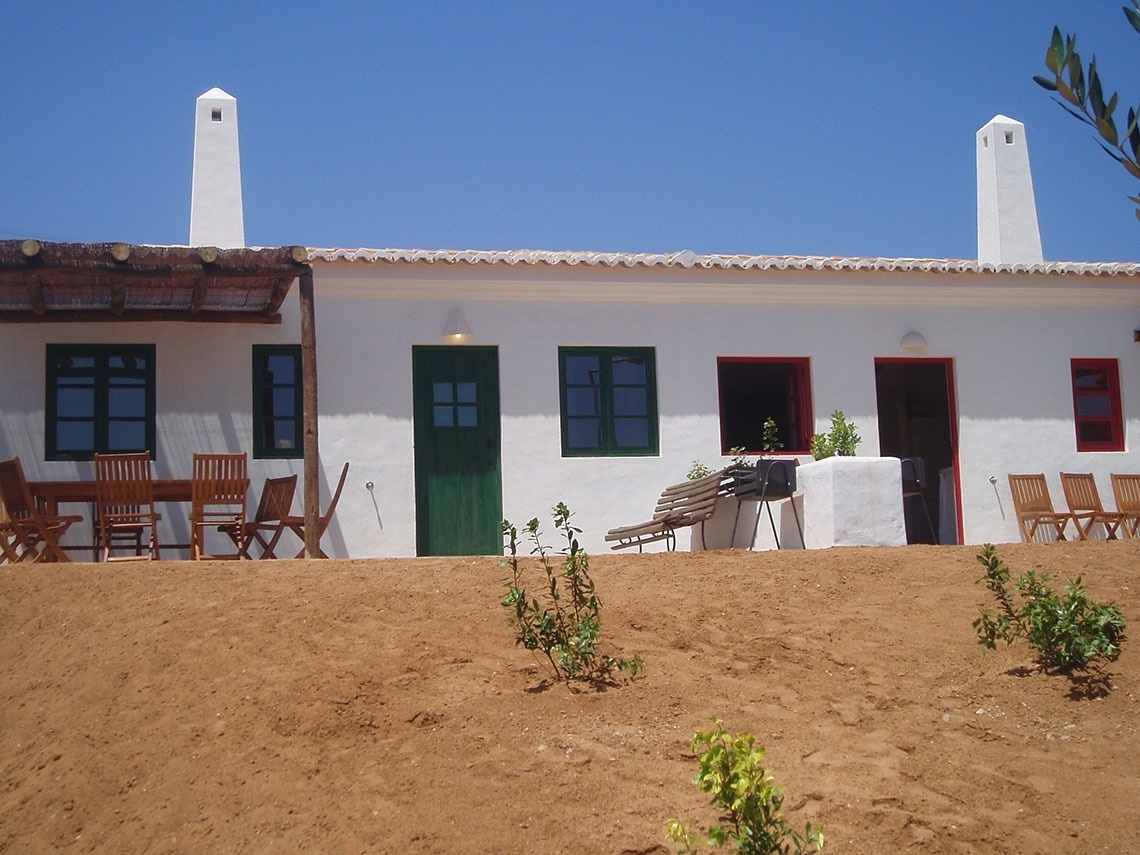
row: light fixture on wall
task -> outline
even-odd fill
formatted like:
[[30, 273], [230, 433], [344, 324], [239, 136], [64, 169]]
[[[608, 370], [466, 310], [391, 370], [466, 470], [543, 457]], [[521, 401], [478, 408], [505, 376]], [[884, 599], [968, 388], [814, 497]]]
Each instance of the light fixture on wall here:
[[456, 343], [468, 342], [472, 335], [471, 330], [462, 311], [457, 308], [452, 308], [448, 315], [441, 335], [445, 340]]
[[927, 348], [927, 343], [924, 337], [917, 331], [911, 330], [904, 334], [900, 342], [900, 347], [904, 352], [912, 354], [918, 354], [926, 352]]

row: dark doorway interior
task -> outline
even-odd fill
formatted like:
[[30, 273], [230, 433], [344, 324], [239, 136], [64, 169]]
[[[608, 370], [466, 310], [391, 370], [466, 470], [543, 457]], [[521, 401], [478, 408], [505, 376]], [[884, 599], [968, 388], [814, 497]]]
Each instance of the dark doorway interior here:
[[943, 360], [876, 360], [876, 379], [880, 453], [885, 456], [922, 459], [925, 481], [921, 494], [904, 499], [908, 543], [958, 543], [956, 507], [941, 508], [942, 502], [955, 503], [953, 489], [942, 490], [943, 471], [953, 481], [955, 431], [951, 393], [952, 385], [950, 362]]

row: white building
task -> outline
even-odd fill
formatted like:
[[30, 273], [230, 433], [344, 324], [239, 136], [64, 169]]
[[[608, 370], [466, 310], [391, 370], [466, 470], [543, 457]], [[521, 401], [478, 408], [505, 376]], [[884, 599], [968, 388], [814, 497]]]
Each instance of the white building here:
[[[1017, 541], [1006, 474], [1043, 471], [1061, 505], [1060, 471], [1093, 472], [1110, 501], [1109, 472], [1140, 471], [1134, 444], [1140, 421], [1140, 264], [1042, 263], [1022, 126], [998, 116], [979, 133], [979, 253], [986, 261], [517, 251], [305, 250], [314, 283], [322, 504], [346, 460], [353, 467], [324, 546], [330, 554], [353, 557], [498, 552], [500, 518], [523, 523], [562, 500], [573, 510], [586, 549], [600, 553], [607, 529], [647, 518], [662, 487], [683, 479], [693, 460], [723, 466], [733, 445], [759, 450], [759, 425], [770, 415], [779, 425], [784, 454], [807, 460], [810, 434], [826, 430], [832, 410], [843, 410], [863, 435], [859, 455], [923, 458], [928, 476], [927, 502], [942, 542]], [[232, 278], [201, 298], [192, 322], [187, 308], [165, 320], [119, 301], [117, 314], [96, 299], [77, 307], [28, 298], [31, 269], [10, 240], [0, 250], [0, 344], [0, 459], [19, 454], [30, 479], [91, 478], [91, 449], [114, 447], [116, 408], [142, 413], [124, 435], [152, 436], [158, 476], [186, 476], [193, 451], [249, 451], [255, 490], [264, 477], [301, 471], [299, 303], [233, 299], [240, 254], [221, 252]], [[147, 356], [141, 392], [109, 389], [107, 368], [92, 368], [92, 394], [70, 390], [64, 364], [120, 358], [129, 344]], [[201, 323], [203, 306], [238, 320], [280, 314], [281, 323]], [[184, 510], [166, 513], [167, 537], [182, 541]], [[907, 518], [912, 539], [931, 540], [922, 514]], [[784, 507], [782, 541], [799, 543]], [[71, 248], [90, 260], [113, 247]], [[762, 523], [757, 548], [773, 545]]]

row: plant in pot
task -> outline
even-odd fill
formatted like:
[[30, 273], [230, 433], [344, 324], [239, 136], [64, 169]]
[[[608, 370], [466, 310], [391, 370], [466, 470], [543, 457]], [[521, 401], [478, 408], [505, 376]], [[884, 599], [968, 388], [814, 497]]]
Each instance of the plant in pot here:
[[751, 497], [766, 499], [778, 499], [790, 497], [796, 490], [796, 469], [794, 461], [776, 459], [773, 454], [784, 446], [780, 441], [778, 426], [770, 416], [763, 423], [761, 437], [761, 446], [762, 454], [753, 467], [749, 465], [746, 471], [738, 470], [736, 484], [736, 494], [738, 498]]
[[803, 497], [804, 529], [804, 547], [810, 549], [837, 546], [887, 546], [906, 545], [899, 458], [875, 456], [855, 456], [861, 439], [853, 423], [848, 421], [842, 411], [832, 412], [829, 432], [813, 435], [811, 449], [814, 460], [800, 467], [798, 474]]
[[819, 433], [812, 436], [810, 449], [814, 460], [822, 460], [833, 456], [850, 457], [855, 456], [857, 448], [862, 440], [853, 423], [848, 421], [842, 411], [836, 410], [831, 415], [831, 425], [828, 434]]

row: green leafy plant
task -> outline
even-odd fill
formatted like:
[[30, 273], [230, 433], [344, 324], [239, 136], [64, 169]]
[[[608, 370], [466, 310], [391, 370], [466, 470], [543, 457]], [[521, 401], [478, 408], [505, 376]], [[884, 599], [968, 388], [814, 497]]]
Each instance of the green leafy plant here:
[[[1095, 57], [1088, 64], [1087, 76], [1080, 54], [1076, 50], [1076, 35], [1063, 35], [1058, 27], [1054, 27], [1050, 44], [1045, 56], [1045, 62], [1051, 76], [1035, 76], [1034, 80], [1042, 87], [1057, 94], [1056, 100], [1070, 115], [1093, 128], [1099, 136], [1098, 143], [1107, 154], [1122, 165], [1135, 178], [1140, 180], [1140, 108], [1128, 108], [1123, 127], [1118, 128], [1114, 115], [1120, 99], [1115, 91], [1106, 100]], [[1140, 0], [1130, 0], [1132, 8], [1122, 7], [1127, 23], [1140, 34]], [[1140, 196], [1128, 196], [1138, 207], [1134, 211], [1140, 219]]]
[[829, 432], [825, 434], [821, 433], [813, 435], [810, 448], [813, 459], [820, 460], [834, 456], [854, 456], [858, 447], [862, 440], [853, 423], [848, 421], [842, 411], [836, 410], [831, 413], [831, 423]]
[[1060, 594], [1049, 587], [1050, 576], [1031, 570], [1012, 582], [1022, 602], [1016, 603], [1010, 588], [1010, 571], [992, 544], [985, 544], [976, 558], [987, 570], [979, 582], [984, 582], [997, 599], [998, 612], [983, 608], [981, 616], [972, 623], [979, 641], [986, 651], [995, 649], [999, 640], [1010, 644], [1023, 637], [1037, 653], [1046, 668], [1062, 672], [1086, 670], [1096, 659], [1115, 660], [1119, 655], [1125, 627], [1123, 616], [1115, 604], [1100, 604], [1088, 598], [1080, 577], [1068, 583]]
[[511, 577], [503, 581], [507, 591], [501, 604], [510, 611], [509, 625], [516, 631], [516, 642], [527, 649], [541, 651], [547, 659], [557, 680], [568, 681], [608, 682], [615, 669], [635, 678], [644, 667], [640, 657], [618, 659], [599, 653], [597, 646], [600, 630], [600, 602], [588, 570], [588, 555], [580, 546], [576, 536], [581, 530], [569, 524], [572, 513], [561, 501], [553, 509], [554, 523], [566, 539], [567, 546], [557, 554], [564, 555], [560, 568], [552, 560], [550, 550], [541, 540], [540, 525], [537, 518], [531, 519], [524, 530], [532, 545], [531, 554], [535, 556], [544, 576], [545, 603], [528, 595], [524, 579], [524, 562], [519, 559], [519, 530], [507, 520], [503, 520], [501, 528], [508, 556], [503, 565], [511, 568]]
[[701, 461], [694, 459], [686, 476], [688, 480], [696, 480], [711, 474], [715, 471]]
[[779, 430], [777, 425], [773, 418], [769, 415], [762, 425], [761, 444], [761, 449], [765, 456], [770, 456], [783, 447], [783, 443], [779, 439]]
[[[711, 804], [719, 810], [718, 823], [709, 828], [707, 844], [717, 847], [730, 846], [737, 851], [751, 855], [797, 855], [822, 850], [824, 845], [823, 827], [814, 828], [808, 823], [803, 834], [794, 830], [783, 816], [783, 792], [764, 765], [765, 748], [756, 744], [751, 733], [735, 736], [725, 731], [723, 721], [713, 718], [713, 731], [695, 733], [691, 749], [698, 754], [699, 771], [693, 781], [703, 792], [712, 794]], [[666, 838], [677, 845], [678, 852], [697, 853], [698, 842], [688, 826], [671, 818], [665, 825]]]

